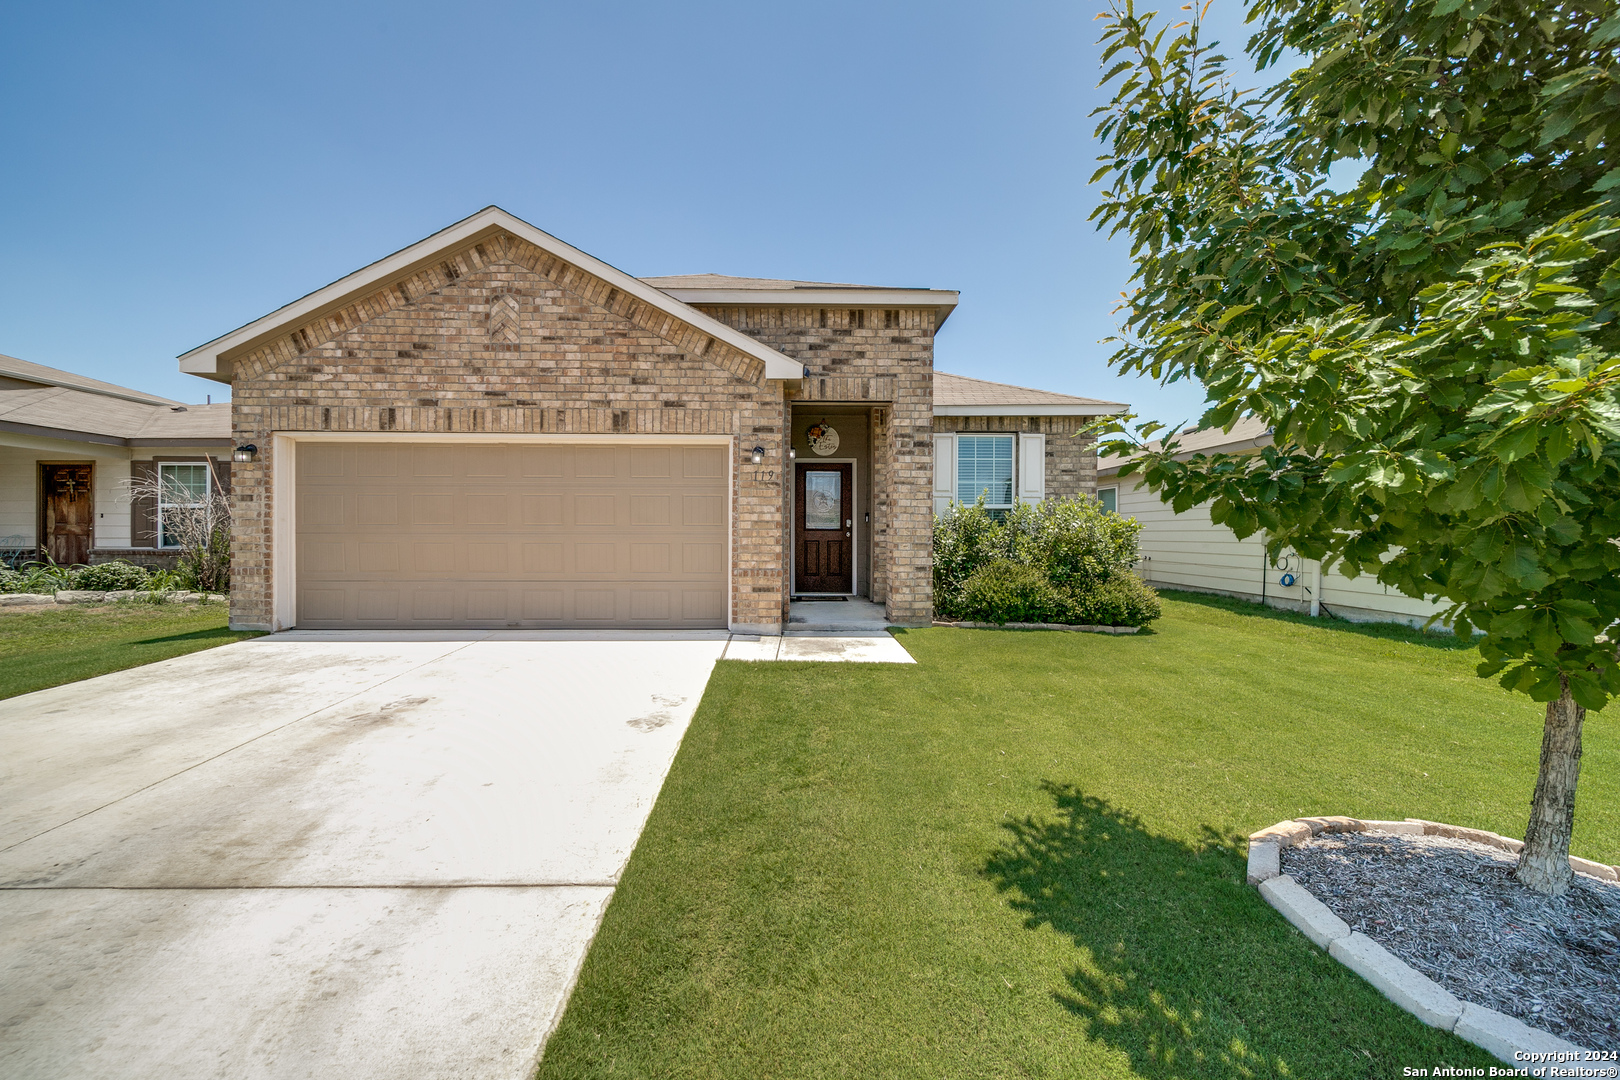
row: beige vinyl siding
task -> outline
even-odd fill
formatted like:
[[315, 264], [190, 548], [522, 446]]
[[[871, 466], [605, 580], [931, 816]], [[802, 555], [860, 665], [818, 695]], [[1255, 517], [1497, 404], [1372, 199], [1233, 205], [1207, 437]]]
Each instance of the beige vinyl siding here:
[[[1179, 514], [1132, 478], [1121, 481], [1104, 480], [1102, 485], [1118, 482], [1118, 513], [1141, 521], [1139, 574], [1153, 586], [1220, 593], [1296, 610], [1308, 610], [1313, 596], [1317, 563], [1285, 551], [1274, 564], [1266, 557], [1263, 533], [1240, 540], [1226, 527], [1211, 522], [1207, 502]], [[1351, 580], [1332, 567], [1322, 577], [1319, 599], [1328, 612], [1358, 621], [1396, 621], [1420, 624], [1441, 608], [1437, 605], [1405, 596], [1367, 575]], [[1291, 585], [1282, 585], [1283, 575], [1291, 573], [1295, 579]]]
[[0, 538], [23, 536], [32, 544], [37, 528], [37, 462], [39, 455], [34, 451], [8, 446], [0, 446]]

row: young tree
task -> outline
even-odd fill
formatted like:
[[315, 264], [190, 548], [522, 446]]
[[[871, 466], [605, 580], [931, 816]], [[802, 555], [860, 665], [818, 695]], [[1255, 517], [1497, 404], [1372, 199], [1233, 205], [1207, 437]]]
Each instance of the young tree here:
[[157, 469], [144, 478], [134, 478], [124, 483], [130, 500], [149, 500], [152, 505], [161, 507], [161, 526], [164, 544], [177, 549], [178, 568], [188, 587], [207, 592], [226, 592], [230, 587], [232, 501], [216, 477], [202, 489], [189, 486]]
[[[1113, 366], [1170, 381], [1196, 377], [1208, 391], [1205, 425], [1228, 426], [1244, 414], [1267, 420], [1275, 442], [1258, 455], [1177, 457], [1175, 440], [1144, 444], [1159, 426], [1113, 424], [1104, 453], [1140, 455], [1125, 466], [1180, 511], [1211, 499], [1211, 517], [1243, 537], [1263, 529], [1273, 554], [1286, 547], [1448, 606], [1444, 615], [1460, 632], [1481, 631], [1481, 673], [1547, 704], [1539, 774], [1517, 877], [1533, 890], [1564, 892], [1584, 715], [1620, 693], [1615, 642], [1603, 636], [1620, 614], [1620, 401], [1616, 214], [1620, 212], [1620, 9], [1615, 1], [1256, 0], [1248, 51], [1262, 67], [1295, 49], [1309, 63], [1264, 95], [1234, 90], [1222, 57], [1200, 40], [1199, 12], [1164, 30], [1126, 3], [1104, 14], [1105, 62], [1124, 56], [1103, 79], [1124, 78], [1098, 124], [1106, 189], [1094, 217], [1131, 238], [1137, 267]], [[1329, 165], [1344, 157], [1369, 163], [1354, 191], [1338, 194], [1324, 185]]]

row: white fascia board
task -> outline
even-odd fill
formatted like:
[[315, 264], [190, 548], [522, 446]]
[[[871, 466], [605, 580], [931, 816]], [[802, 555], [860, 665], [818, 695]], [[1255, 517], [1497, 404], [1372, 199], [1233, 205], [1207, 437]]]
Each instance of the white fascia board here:
[[675, 288], [664, 291], [684, 303], [730, 306], [813, 307], [927, 307], [941, 311], [936, 328], [944, 323], [959, 301], [959, 290], [802, 288], [777, 290], [743, 289]]
[[1034, 404], [933, 406], [933, 414], [937, 416], [1090, 416], [1120, 413], [1127, 411], [1128, 405], [1113, 403], [1098, 403], [1082, 405], [1042, 405]]
[[492, 206], [234, 331], [179, 356], [180, 371], [225, 382], [231, 380], [230, 362], [221, 360], [222, 355], [284, 327], [298, 324], [350, 295], [373, 290], [400, 276], [447, 248], [458, 247], [485, 232], [503, 229], [565, 261], [608, 282], [613, 286], [763, 362], [767, 379], [802, 379], [804, 364], [699, 312], [667, 294], [562, 241], [499, 208]]

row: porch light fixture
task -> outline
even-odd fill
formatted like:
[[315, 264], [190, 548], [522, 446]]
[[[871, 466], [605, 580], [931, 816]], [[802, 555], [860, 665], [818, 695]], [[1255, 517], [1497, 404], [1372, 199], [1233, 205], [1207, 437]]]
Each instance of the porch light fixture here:
[[232, 458], [233, 462], [240, 463], [249, 463], [254, 460], [257, 452], [257, 447], [253, 444], [246, 444], [237, 446], [233, 449]]
[[752, 464], [758, 465], [763, 463], [765, 452], [765, 448], [761, 445], [756, 445], [750, 452], [750, 459]]
[[796, 459], [796, 450], [790, 447], [788, 450], [788, 458], [792, 460]]

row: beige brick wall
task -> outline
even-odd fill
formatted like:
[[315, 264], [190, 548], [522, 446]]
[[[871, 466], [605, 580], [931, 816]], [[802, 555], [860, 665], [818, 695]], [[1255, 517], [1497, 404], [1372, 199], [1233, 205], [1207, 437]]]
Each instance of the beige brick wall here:
[[272, 478], [276, 467], [271, 432], [364, 431], [368, 432], [616, 434], [726, 434], [738, 449], [761, 442], [772, 451], [767, 469], [755, 468], [739, 452], [733, 494], [732, 625], [768, 627], [782, 623], [786, 605], [784, 558], [786, 488], [782, 457], [786, 410], [781, 383], [764, 381], [761, 362], [517, 238], [500, 235], [481, 240], [414, 274], [234, 357], [233, 424], [235, 439], [261, 448], [257, 462], [237, 466], [232, 622], [243, 627], [272, 624]]
[[1040, 433], [1045, 435], [1045, 488], [1047, 497], [1069, 497], [1080, 493], [1095, 494], [1097, 485], [1097, 462], [1094, 436], [1077, 437], [1075, 433], [1090, 418], [1066, 416], [1031, 416], [991, 417], [935, 416], [931, 428], [938, 433]]
[[932, 618], [932, 379], [935, 312], [931, 309], [784, 307], [728, 307], [699, 305], [700, 311], [802, 361], [811, 373], [791, 395], [794, 402], [872, 403], [872, 469], [873, 473], [872, 598], [886, 604], [889, 619], [897, 624], [924, 625]]

